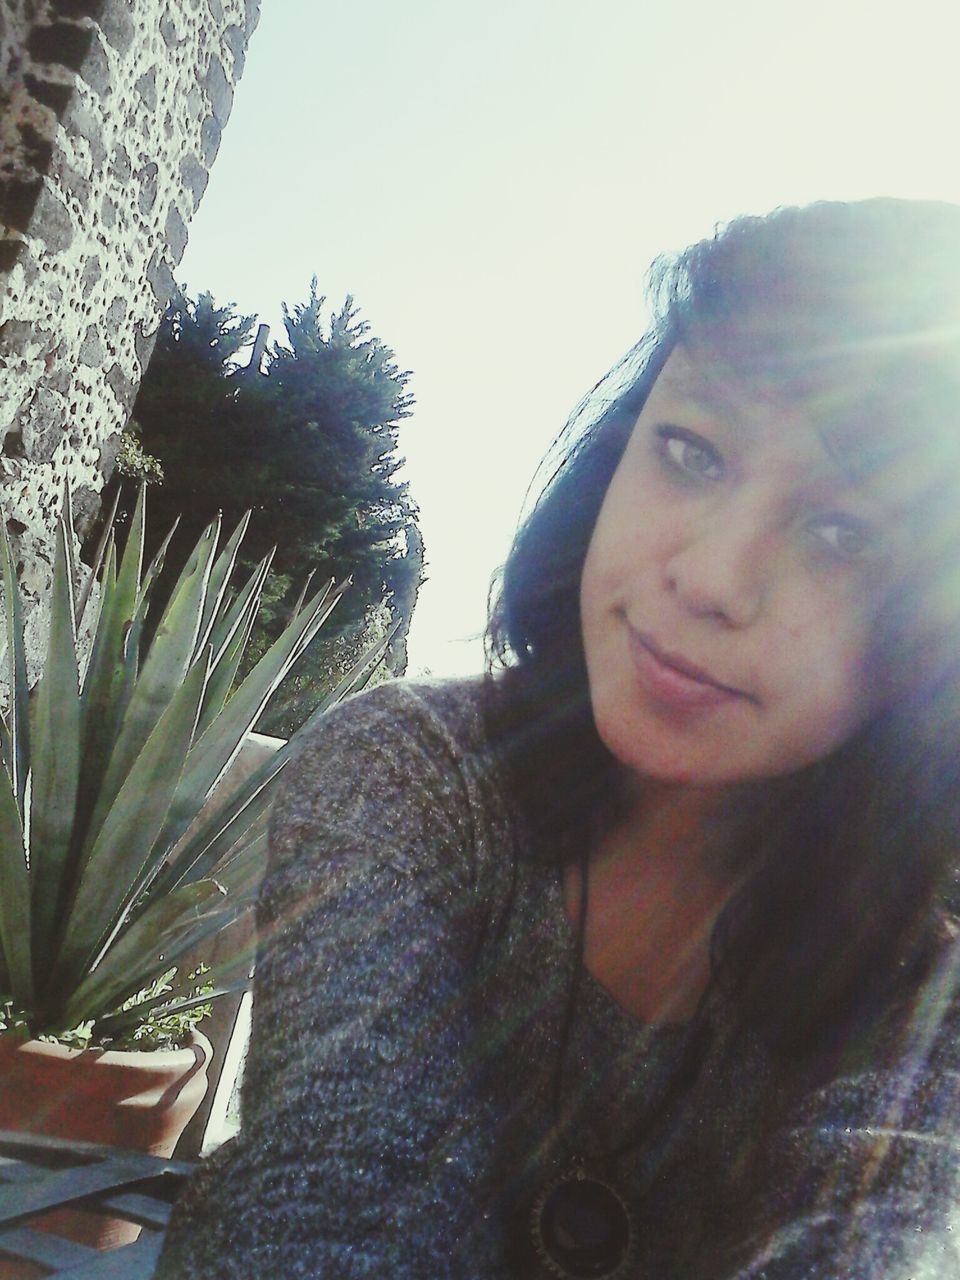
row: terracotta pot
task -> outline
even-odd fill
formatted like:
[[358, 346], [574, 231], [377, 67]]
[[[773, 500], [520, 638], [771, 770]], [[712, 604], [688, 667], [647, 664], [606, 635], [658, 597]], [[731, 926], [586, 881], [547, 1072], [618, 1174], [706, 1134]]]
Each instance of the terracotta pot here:
[[[205, 1037], [194, 1032], [190, 1045], [182, 1050], [144, 1052], [80, 1050], [41, 1041], [20, 1042], [9, 1036], [0, 1036], [0, 1129], [99, 1143], [170, 1157], [182, 1132], [204, 1098], [212, 1049]], [[134, 1240], [141, 1229], [130, 1224], [75, 1210], [58, 1210], [30, 1224], [98, 1248], [111, 1247]]]

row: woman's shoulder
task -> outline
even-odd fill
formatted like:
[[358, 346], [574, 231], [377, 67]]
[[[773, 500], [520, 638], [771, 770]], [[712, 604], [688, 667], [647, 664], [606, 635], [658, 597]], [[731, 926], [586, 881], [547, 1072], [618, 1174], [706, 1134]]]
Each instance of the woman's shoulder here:
[[435, 789], [441, 775], [456, 776], [468, 762], [483, 757], [486, 747], [483, 716], [484, 676], [458, 679], [391, 680], [353, 695], [331, 708], [303, 733], [287, 772], [284, 790], [348, 787], [352, 792], [373, 774], [382, 786], [395, 777], [407, 787]]
[[327, 859], [340, 849], [352, 858], [391, 857], [399, 864], [412, 857], [442, 859], [455, 852], [454, 862], [467, 876], [477, 872], [476, 861], [495, 847], [503, 850], [514, 835], [496, 770], [491, 761], [484, 726], [485, 677], [442, 680], [393, 680], [357, 694], [328, 711], [306, 732], [287, 768], [272, 819], [271, 844], [275, 864], [302, 853], [305, 846], [324, 851]]
[[479, 676], [452, 678], [391, 679], [349, 696], [324, 713], [304, 733], [302, 751], [320, 751], [332, 735], [351, 735], [363, 739], [371, 732], [385, 736], [384, 745], [408, 738], [412, 734], [424, 735], [423, 744], [429, 748], [437, 737], [455, 751], [459, 743], [466, 750], [480, 745], [483, 737], [482, 709], [486, 693], [488, 676]]

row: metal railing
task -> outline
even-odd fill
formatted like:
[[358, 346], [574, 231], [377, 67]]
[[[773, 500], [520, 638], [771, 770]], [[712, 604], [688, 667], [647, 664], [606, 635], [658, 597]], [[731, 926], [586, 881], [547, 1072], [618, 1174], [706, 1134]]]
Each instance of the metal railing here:
[[[106, 1146], [0, 1131], [0, 1278], [31, 1280], [44, 1276], [62, 1276], [77, 1280], [151, 1280], [174, 1201], [195, 1166], [191, 1162], [167, 1159]], [[97, 1247], [52, 1232], [49, 1214], [66, 1210], [79, 1211], [93, 1223], [110, 1219], [143, 1228], [136, 1240], [112, 1247]]]

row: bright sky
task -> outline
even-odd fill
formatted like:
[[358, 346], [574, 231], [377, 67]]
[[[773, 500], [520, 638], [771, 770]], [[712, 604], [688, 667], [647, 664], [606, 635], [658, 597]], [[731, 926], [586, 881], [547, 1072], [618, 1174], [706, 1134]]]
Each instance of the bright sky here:
[[803, 5], [772, 0], [590, 0], [363, 0], [262, 0], [262, 14], [207, 193], [196, 216], [179, 278], [279, 327], [281, 301], [301, 301], [313, 273], [332, 306], [352, 292], [372, 329], [414, 373], [415, 413], [401, 427], [407, 477], [421, 510], [429, 573], [411, 630], [409, 674], [480, 671], [488, 582], [506, 555], [525, 493], [539, 459], [577, 401], [643, 332], [643, 274], [652, 257], [706, 235], [716, 222], [783, 204], [884, 194], [960, 200], [956, 134], [960, 108], [956, 55], [959, 27], [953, 0], [804, 0]]

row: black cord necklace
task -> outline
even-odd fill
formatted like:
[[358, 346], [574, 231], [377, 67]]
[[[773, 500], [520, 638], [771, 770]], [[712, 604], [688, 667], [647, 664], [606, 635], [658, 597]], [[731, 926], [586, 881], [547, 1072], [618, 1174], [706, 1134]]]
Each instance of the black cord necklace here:
[[[635, 1260], [639, 1240], [636, 1216], [627, 1199], [610, 1180], [600, 1174], [586, 1161], [577, 1155], [534, 1198], [529, 1217], [529, 1237], [540, 1266], [561, 1280], [626, 1280]], [[554, 1081], [553, 1100], [554, 1130], [560, 1127], [563, 1075], [583, 967], [589, 879], [588, 875], [589, 855], [585, 850], [580, 859], [581, 890], [574, 970], [568, 993]], [[649, 1140], [655, 1127], [668, 1119], [676, 1103], [695, 1081], [712, 1042], [712, 1032], [698, 1009], [692, 1033], [663, 1099], [651, 1118], [645, 1118], [642, 1126]], [[644, 1133], [633, 1132], [604, 1158], [608, 1164], [639, 1144]]]

